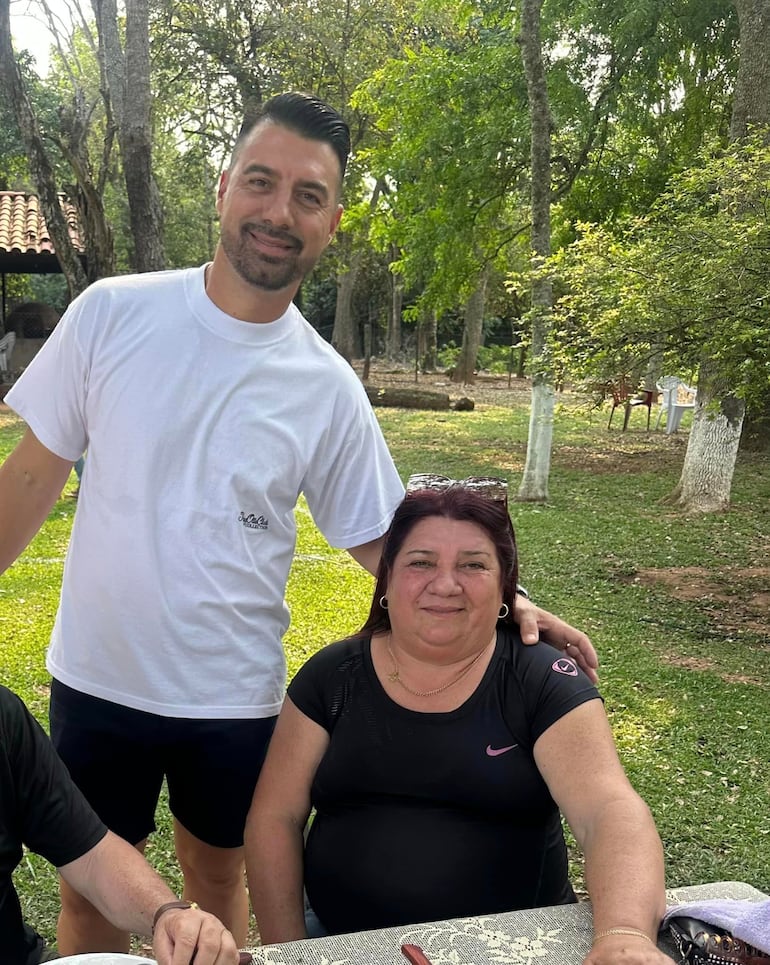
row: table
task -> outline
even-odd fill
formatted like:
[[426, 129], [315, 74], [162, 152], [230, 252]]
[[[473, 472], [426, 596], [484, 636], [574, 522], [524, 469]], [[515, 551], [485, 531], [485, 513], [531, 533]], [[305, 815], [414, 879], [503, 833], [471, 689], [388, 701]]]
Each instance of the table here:
[[[412, 943], [421, 946], [434, 965], [580, 965], [592, 944], [592, 918], [590, 901], [575, 904], [386, 929], [251, 948], [255, 965], [407, 965], [400, 951], [401, 943]], [[768, 897], [750, 885], [739, 882], [720, 882], [674, 889], [667, 892], [668, 905], [713, 898], [728, 898], [762, 900]], [[673, 944], [663, 935], [658, 946], [673, 958], [677, 958]]]

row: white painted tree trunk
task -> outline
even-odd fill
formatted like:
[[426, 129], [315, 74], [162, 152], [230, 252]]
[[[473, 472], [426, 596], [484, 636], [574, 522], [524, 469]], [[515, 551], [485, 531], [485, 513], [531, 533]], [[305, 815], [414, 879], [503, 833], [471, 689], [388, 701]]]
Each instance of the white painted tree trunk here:
[[555, 392], [550, 367], [547, 362], [547, 346], [553, 301], [551, 278], [540, 270], [551, 249], [551, 131], [554, 125], [551, 116], [540, 32], [542, 0], [523, 0], [521, 11], [521, 53], [526, 77], [530, 117], [531, 149], [531, 204], [532, 222], [531, 235], [532, 261], [535, 272], [532, 285], [532, 328], [531, 361], [534, 370], [526, 463], [517, 498], [523, 501], [547, 501], [551, 454]]
[[545, 382], [533, 383], [531, 395], [531, 408], [526, 463], [517, 496], [518, 501], [527, 501], [542, 502], [548, 500], [548, 483], [550, 469], [555, 401], [555, 391], [553, 386]]
[[744, 417], [744, 406], [738, 399], [728, 396], [717, 405], [699, 391], [699, 397], [694, 414], [694, 419], [679, 483], [666, 501], [679, 506], [689, 512], [706, 512], [725, 511], [729, 506], [732, 480]]

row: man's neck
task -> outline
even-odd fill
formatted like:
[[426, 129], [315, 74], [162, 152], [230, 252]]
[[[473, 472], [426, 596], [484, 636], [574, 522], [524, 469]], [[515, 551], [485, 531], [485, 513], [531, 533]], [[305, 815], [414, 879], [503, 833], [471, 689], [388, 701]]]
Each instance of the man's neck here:
[[235, 272], [221, 248], [217, 247], [213, 261], [205, 268], [205, 288], [207, 296], [222, 311], [239, 320], [256, 324], [265, 324], [275, 321], [285, 313], [298, 291], [299, 284], [276, 291], [270, 291], [259, 289], [248, 283]]

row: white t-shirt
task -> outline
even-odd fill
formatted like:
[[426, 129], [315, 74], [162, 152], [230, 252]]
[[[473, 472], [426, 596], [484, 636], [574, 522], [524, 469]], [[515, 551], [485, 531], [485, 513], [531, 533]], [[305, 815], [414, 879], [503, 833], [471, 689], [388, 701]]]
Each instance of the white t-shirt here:
[[276, 714], [283, 699], [286, 668], [281, 639], [290, 618], [283, 598], [295, 544], [294, 505], [303, 491], [318, 527], [333, 546], [349, 548], [379, 537], [385, 530], [404, 491], [366, 395], [350, 366], [313, 330], [294, 306], [269, 325], [241, 322], [220, 311], [206, 295], [202, 268], [113, 278], [97, 282], [76, 299], [6, 400], [49, 450], [72, 461], [88, 448], [87, 464], [65, 566], [61, 597], [47, 659], [48, 670], [61, 682], [84, 693], [164, 716], [203, 718], [255, 718]]

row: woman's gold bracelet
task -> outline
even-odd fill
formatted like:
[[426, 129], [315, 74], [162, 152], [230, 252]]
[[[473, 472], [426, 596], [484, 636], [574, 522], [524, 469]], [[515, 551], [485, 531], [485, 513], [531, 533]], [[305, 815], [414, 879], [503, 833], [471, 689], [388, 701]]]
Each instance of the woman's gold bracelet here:
[[628, 927], [614, 927], [599, 932], [594, 935], [594, 943], [603, 938], [618, 935], [626, 935], [639, 937], [644, 939], [654, 945], [656, 944], [650, 936], [644, 932], [640, 930]]

